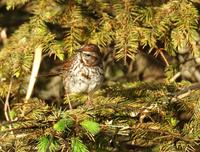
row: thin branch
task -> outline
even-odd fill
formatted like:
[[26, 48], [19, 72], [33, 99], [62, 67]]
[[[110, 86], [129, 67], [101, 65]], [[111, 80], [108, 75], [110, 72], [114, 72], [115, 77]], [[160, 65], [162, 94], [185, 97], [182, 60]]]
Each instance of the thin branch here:
[[11, 78], [8, 91], [6, 98], [6, 100], [4, 106], [4, 114], [7, 121], [10, 121], [11, 120], [9, 116], [10, 110], [9, 100], [12, 86], [13, 80], [12, 78]]
[[30, 133], [31, 131], [30, 132], [31, 128], [33, 133], [34, 131], [35, 133], [36, 129], [42, 129], [42, 127], [40, 126], [34, 125], [36, 126], [31, 126], [18, 128], [14, 128], [2, 131], [0, 131], [0, 135], [1, 134], [12, 132], [15, 132], [16, 136], [17, 134], [21, 134], [15, 131], [21, 131], [26, 132], [24, 131], [29, 130]]
[[[188, 143], [191, 143], [192, 142], [192, 138], [179, 134], [181, 133], [176, 133], [170, 132], [166, 130], [158, 129], [143, 128], [142, 129], [148, 132], [158, 133], [166, 136], [171, 136], [171, 139], [178, 139]], [[135, 128], [133, 127], [134, 130], [139, 129], [137, 127]]]
[[[4, 114], [7, 121], [12, 121], [9, 115], [10, 113], [10, 107], [9, 100], [12, 86], [13, 80], [13, 78], [11, 78], [8, 91], [6, 98], [6, 100], [4, 106]], [[12, 124], [10, 124], [9, 127], [9, 129], [12, 129]], [[13, 132], [10, 133], [13, 134]]]
[[181, 76], [181, 72], [179, 72], [175, 74], [169, 81], [170, 83], [174, 82], [177, 78]]
[[164, 49], [162, 48], [157, 48], [156, 53], [155, 51], [154, 55], [156, 58], [159, 54], [165, 63], [167, 67], [169, 66], [169, 62], [167, 60], [164, 54], [163, 53]]
[[[116, 128], [116, 129], [118, 128], [119, 130], [124, 129], [122, 130], [127, 130], [127, 135], [128, 135], [132, 134], [130, 132], [134, 133], [140, 130], [147, 131], [145, 132], [157, 133], [161, 135], [163, 135], [159, 137], [165, 138], [165, 139], [170, 137], [172, 139], [178, 139], [188, 143], [191, 143], [192, 142], [192, 138], [191, 138], [187, 136], [182, 135], [179, 133], [174, 133], [167, 130], [164, 130], [160, 128], [152, 129], [154, 128], [148, 128], [148, 126], [144, 125], [146, 126], [137, 125], [130, 127], [131, 126], [120, 125], [116, 126], [118, 125], [109, 125], [105, 124], [107, 125], [101, 125], [104, 129], [102, 129], [102, 132], [104, 132], [108, 131], [109, 134], [108, 128]], [[107, 131], [106, 129], [104, 128], [107, 128]], [[118, 132], [117, 134], [119, 134]]]
[[15, 131], [20, 131], [25, 132], [27, 130], [33, 129], [33, 131], [36, 131], [36, 129], [42, 129], [47, 127], [48, 126], [52, 126], [52, 124], [53, 124], [58, 120], [53, 121], [49, 121], [45, 122], [43, 120], [43, 122], [39, 120], [40, 121], [35, 121], [32, 126], [28, 126], [24, 127], [23, 125], [23, 127], [15, 128], [9, 129], [11, 128], [1, 131], [0, 130], [0, 134], [8, 133], [9, 132], [14, 132], [12, 131], [16, 132], [16, 135], [20, 133]]
[[200, 90], [200, 83], [195, 83], [191, 85], [182, 89], [174, 94], [174, 97], [172, 97], [171, 101], [174, 102], [178, 100], [182, 99], [188, 96], [190, 96], [193, 90], [196, 91], [196, 90]]
[[27, 103], [30, 98], [32, 94], [33, 90], [36, 80], [40, 66], [40, 65], [42, 58], [42, 48], [43, 47], [39, 46], [35, 49], [35, 52], [33, 64], [31, 75], [28, 88], [27, 93], [25, 99], [25, 103]]
[[168, 68], [169, 64], [165, 56], [162, 51], [161, 49], [160, 54], [165, 63]]
[[0, 122], [0, 126], [12, 124], [20, 123], [30, 121], [34, 121], [34, 119], [21, 119], [21, 121], [19, 117], [18, 120], [8, 121], [4, 121]]
[[177, 96], [178, 96], [182, 94], [184, 94], [193, 90], [200, 90], [200, 83], [195, 83], [191, 85], [183, 88], [178, 92], [174, 94]]

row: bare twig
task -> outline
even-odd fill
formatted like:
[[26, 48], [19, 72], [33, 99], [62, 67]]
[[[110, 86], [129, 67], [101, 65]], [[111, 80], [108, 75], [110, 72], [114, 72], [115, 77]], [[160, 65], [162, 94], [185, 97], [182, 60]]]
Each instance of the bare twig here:
[[184, 94], [193, 90], [200, 90], [200, 83], [195, 83], [191, 85], [183, 88], [178, 92], [174, 94], [177, 96]]
[[168, 68], [169, 64], [165, 56], [161, 50], [160, 53], [160, 54], [165, 63]]
[[18, 120], [8, 121], [4, 121], [0, 122], [0, 126], [12, 124], [23, 122], [30, 121], [32, 120], [33, 122], [33, 119], [29, 119], [25, 120]]
[[[141, 128], [146, 131], [160, 134], [170, 137], [171, 135], [171, 139], [178, 139], [188, 143], [192, 142], [192, 138], [185, 136], [181, 135], [180, 133], [176, 133], [170, 132], [166, 130], [163, 130], [159, 128], [159, 129], [144, 128]], [[135, 130], [139, 128], [135, 128], [133, 126], [134, 131]], [[140, 127], [139, 129], [141, 129]]]
[[7, 121], [10, 121], [9, 112], [10, 114], [10, 109], [9, 100], [12, 86], [13, 79], [11, 78], [8, 91], [6, 98], [6, 100], [4, 104], [4, 114]]
[[163, 53], [164, 49], [162, 48], [157, 48], [156, 53], [155, 51], [154, 55], [156, 58], [159, 54], [165, 63], [168, 68], [169, 64], [164, 54]]
[[33, 90], [35, 84], [39, 69], [42, 58], [42, 48], [43, 47], [39, 46], [35, 49], [35, 52], [33, 64], [31, 75], [29, 82], [29, 84], [25, 100], [25, 103], [27, 103], [30, 98], [32, 94]]
[[181, 76], [181, 72], [176, 73], [169, 81], [171, 82], [174, 82], [177, 78]]
[[186, 87], [174, 94], [174, 97], [170, 100], [173, 102], [184, 98], [191, 95], [192, 91], [195, 90], [193, 91], [198, 90], [200, 90], [200, 83], [195, 83], [191, 85], [187, 87]]
[[[13, 80], [13, 78], [11, 78], [8, 91], [6, 98], [6, 100], [4, 104], [4, 114], [7, 121], [12, 121], [9, 115], [10, 113], [10, 107], [9, 100], [12, 86]], [[9, 127], [9, 129], [12, 129], [12, 124], [10, 124]], [[13, 132], [10, 133], [13, 134]]]

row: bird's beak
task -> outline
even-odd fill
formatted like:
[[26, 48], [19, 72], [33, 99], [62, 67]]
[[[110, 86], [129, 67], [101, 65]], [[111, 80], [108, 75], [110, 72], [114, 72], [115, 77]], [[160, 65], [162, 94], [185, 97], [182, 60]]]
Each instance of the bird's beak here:
[[77, 49], [76, 52], [81, 52], [81, 49]]

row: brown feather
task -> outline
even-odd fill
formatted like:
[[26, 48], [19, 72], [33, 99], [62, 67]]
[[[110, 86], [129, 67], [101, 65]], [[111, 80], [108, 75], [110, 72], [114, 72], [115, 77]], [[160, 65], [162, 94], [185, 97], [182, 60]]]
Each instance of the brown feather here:
[[81, 49], [80, 47], [80, 51], [91, 52], [96, 52], [100, 57], [101, 55], [100, 49], [96, 46], [97, 45], [92, 44], [88, 44], [84, 45]]
[[64, 71], [68, 71], [73, 63], [74, 59], [74, 57], [71, 58], [64, 62], [54, 68], [55, 71], [59, 73], [63, 73]]

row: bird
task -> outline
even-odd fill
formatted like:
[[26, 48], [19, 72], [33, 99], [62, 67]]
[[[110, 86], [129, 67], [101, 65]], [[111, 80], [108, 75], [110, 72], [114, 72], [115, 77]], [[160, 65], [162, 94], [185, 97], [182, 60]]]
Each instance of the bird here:
[[67, 96], [69, 105], [69, 108], [72, 109], [72, 106], [70, 102], [69, 95], [69, 94], [80, 93], [87, 93], [88, 95], [87, 105], [92, 105], [92, 96], [96, 90], [98, 90], [102, 84], [104, 80], [104, 72], [102, 60], [102, 55], [98, 46], [94, 44], [85, 44], [80, 48], [76, 51], [75, 55], [64, 64], [63, 69], [64, 70], [63, 75], [63, 83], [65, 95]]

